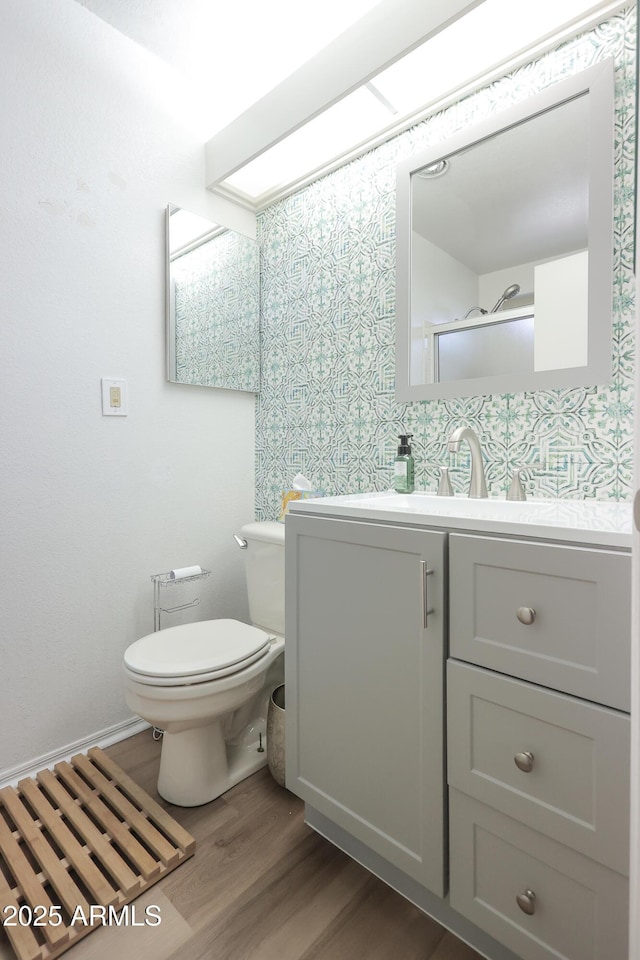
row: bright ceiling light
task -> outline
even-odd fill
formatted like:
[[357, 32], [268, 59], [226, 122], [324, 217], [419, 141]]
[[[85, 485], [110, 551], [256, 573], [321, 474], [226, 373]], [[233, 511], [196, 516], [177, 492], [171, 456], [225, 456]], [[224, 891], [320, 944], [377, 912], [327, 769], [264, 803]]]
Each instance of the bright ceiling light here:
[[465, 87], [557, 35], [564, 28], [597, 12], [607, 15], [603, 7], [613, 8], [614, 3], [595, 3], [591, 0], [529, 0], [520, 4], [514, 17], [514, 0], [483, 0], [477, 7], [296, 131], [229, 176], [222, 184], [223, 190], [260, 208], [310, 177], [360, 149], [373, 145], [387, 132], [396, 133], [416, 120], [419, 115]]
[[274, 186], [288, 183], [325, 162], [327, 158], [349, 149], [354, 143], [367, 139], [388, 123], [393, 116], [385, 105], [364, 86], [351, 94], [229, 177], [225, 183], [251, 197], [259, 196]]
[[431, 103], [472, 79], [487, 72], [495, 65], [506, 61], [587, 11], [602, 5], [589, 0], [541, 0], [521, 6], [515, 18], [513, 0], [487, 0], [373, 79], [373, 84], [403, 115], [423, 107], [426, 97]]

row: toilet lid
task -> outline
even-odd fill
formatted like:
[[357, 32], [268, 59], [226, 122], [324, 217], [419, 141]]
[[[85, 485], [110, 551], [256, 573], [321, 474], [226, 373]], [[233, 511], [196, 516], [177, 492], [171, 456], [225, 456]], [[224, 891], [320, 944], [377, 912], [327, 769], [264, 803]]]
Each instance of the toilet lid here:
[[148, 677], [167, 678], [189, 677], [194, 679], [201, 675], [222, 671], [228, 674], [259, 658], [270, 646], [271, 636], [258, 628], [230, 619], [221, 619], [195, 622], [161, 630], [141, 638], [126, 649], [124, 656], [125, 665], [130, 670]]

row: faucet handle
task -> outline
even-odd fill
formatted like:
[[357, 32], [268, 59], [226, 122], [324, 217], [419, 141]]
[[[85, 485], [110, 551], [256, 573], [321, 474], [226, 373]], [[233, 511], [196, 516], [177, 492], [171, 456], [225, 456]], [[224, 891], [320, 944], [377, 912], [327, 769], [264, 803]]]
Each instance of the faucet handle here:
[[440, 477], [437, 491], [437, 495], [451, 497], [455, 495], [451, 484], [448, 467], [440, 467]]
[[506, 496], [506, 500], [517, 501], [526, 501], [526, 494], [521, 481], [521, 469], [514, 469], [512, 477], [511, 484]]
[[538, 459], [525, 464], [520, 468], [513, 469], [511, 484], [506, 496], [506, 500], [518, 500], [522, 501], [526, 500], [526, 493], [522, 484], [521, 477], [523, 473], [530, 475], [534, 472], [544, 469], [544, 464]]

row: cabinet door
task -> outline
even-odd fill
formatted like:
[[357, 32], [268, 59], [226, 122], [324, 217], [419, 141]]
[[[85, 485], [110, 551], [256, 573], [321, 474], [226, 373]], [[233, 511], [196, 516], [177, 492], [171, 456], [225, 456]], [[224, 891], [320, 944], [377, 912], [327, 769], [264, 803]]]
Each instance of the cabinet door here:
[[286, 527], [286, 570], [287, 787], [369, 847], [438, 895], [444, 894], [443, 645], [445, 534], [383, 525], [289, 515]]

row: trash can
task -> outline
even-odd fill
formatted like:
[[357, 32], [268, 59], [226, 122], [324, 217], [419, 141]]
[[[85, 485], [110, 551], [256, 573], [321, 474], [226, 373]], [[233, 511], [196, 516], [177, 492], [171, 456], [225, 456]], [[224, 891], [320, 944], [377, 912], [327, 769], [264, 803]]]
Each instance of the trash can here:
[[267, 715], [267, 759], [270, 772], [278, 784], [283, 787], [285, 786], [285, 685], [282, 684], [274, 689], [269, 701]]

